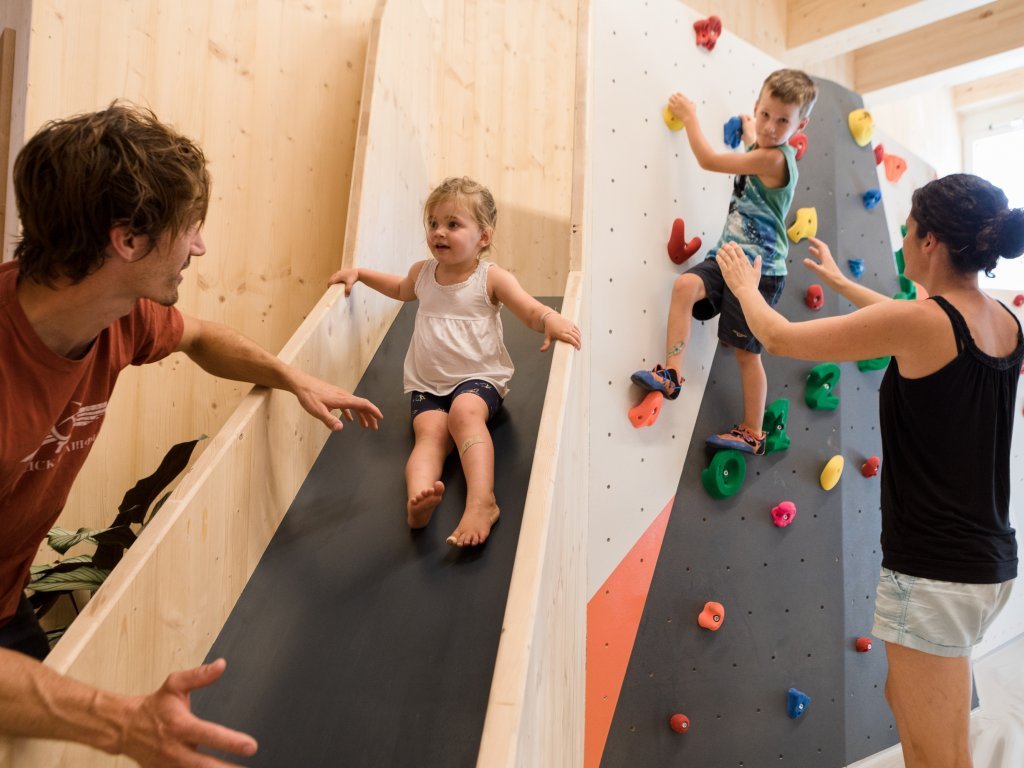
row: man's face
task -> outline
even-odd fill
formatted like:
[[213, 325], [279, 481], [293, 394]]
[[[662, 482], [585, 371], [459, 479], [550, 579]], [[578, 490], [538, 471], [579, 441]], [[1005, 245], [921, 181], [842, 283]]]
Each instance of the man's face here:
[[164, 306], [173, 306], [178, 300], [178, 288], [183, 279], [182, 271], [188, 267], [192, 257], [205, 255], [206, 249], [202, 236], [200, 223], [197, 222], [175, 236], [170, 232], [165, 232], [159, 237], [153, 250], [138, 262], [145, 270], [140, 292], [141, 297], [150, 299]]

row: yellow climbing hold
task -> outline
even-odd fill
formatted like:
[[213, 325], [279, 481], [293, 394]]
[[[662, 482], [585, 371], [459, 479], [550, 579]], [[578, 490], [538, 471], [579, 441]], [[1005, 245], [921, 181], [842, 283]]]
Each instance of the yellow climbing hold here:
[[663, 119], [665, 123], [671, 130], [676, 131], [682, 130], [685, 126], [682, 120], [678, 118], [671, 112], [670, 108], [666, 105], [663, 110]]
[[842, 456], [838, 454], [830, 459], [826, 464], [820, 476], [820, 482], [821, 486], [824, 490], [829, 491], [835, 487], [839, 481], [844, 467], [844, 460]]
[[810, 207], [808, 208], [801, 208], [796, 211], [794, 224], [787, 231], [788, 236], [795, 243], [799, 243], [804, 237], [816, 237], [817, 229], [817, 219], [816, 208]]
[[866, 109], [858, 109], [850, 112], [848, 119], [850, 131], [857, 145], [862, 147], [870, 143], [874, 133], [874, 123], [871, 115]]

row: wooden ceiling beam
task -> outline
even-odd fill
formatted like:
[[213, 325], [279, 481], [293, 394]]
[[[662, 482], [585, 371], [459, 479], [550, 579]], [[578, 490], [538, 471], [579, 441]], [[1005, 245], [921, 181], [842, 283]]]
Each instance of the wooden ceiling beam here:
[[953, 88], [953, 106], [959, 111], [971, 111], [981, 109], [1016, 100], [1024, 100], [1024, 67], [962, 84]]
[[788, 0], [786, 23], [786, 43], [788, 56], [804, 61], [821, 60], [837, 56], [941, 20], [985, 4], [992, 0], [862, 0], [858, 2], [837, 2], [833, 0]]
[[1020, 65], [1024, 51], [1024, 0], [999, 0], [880, 42], [859, 49], [854, 52], [854, 89], [862, 94], [875, 94], [914, 81], [929, 79], [937, 86], [952, 86], [967, 79], [990, 75]]

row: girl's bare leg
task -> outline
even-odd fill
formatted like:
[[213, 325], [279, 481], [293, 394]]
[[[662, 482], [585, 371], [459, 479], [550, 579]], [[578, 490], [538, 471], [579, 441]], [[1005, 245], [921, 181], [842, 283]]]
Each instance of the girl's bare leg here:
[[464, 514], [457, 527], [448, 539], [449, 543], [460, 547], [481, 545], [487, 538], [500, 513], [494, 494], [494, 448], [487, 425], [488, 413], [487, 403], [478, 395], [468, 392], [456, 397], [452, 403], [448, 418], [448, 430], [459, 452], [467, 484], [467, 499]]
[[743, 419], [741, 425], [757, 435], [761, 435], [767, 394], [767, 379], [760, 354], [738, 349], [734, 349], [735, 356], [739, 367], [743, 397]]
[[692, 310], [695, 303], [706, 296], [703, 280], [694, 275], [684, 273], [674, 280], [668, 318], [666, 341], [666, 368], [674, 369], [680, 374], [686, 346], [690, 337], [692, 321]]
[[407, 521], [410, 528], [422, 528], [428, 524], [434, 510], [440, 502], [444, 491], [444, 485], [440, 480], [443, 464], [452, 447], [452, 441], [448, 428], [448, 414], [437, 409], [420, 413], [413, 420], [415, 443], [406, 465], [407, 499]]

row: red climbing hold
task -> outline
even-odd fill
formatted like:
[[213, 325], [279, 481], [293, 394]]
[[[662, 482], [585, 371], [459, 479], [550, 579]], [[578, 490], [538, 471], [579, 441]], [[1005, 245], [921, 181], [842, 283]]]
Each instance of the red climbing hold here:
[[789, 139], [788, 143], [796, 149], [795, 159], [799, 161], [803, 156], [806, 151], [808, 144], [808, 138], [804, 133], [800, 132], [801, 133], [796, 133]]
[[1024, 294], [1018, 294], [1014, 297], [1013, 302], [1014, 306], [1020, 307], [1020, 306], [1024, 305]]
[[885, 156], [884, 148], [884, 144], [877, 144], [874, 149], [874, 154], [876, 162], [876, 165], [882, 164]]
[[886, 154], [884, 158], [885, 173], [886, 177], [889, 181], [894, 183], [898, 182], [907, 169], [906, 161], [901, 157], [896, 155]]
[[701, 627], [713, 631], [717, 631], [721, 626], [724, 619], [724, 607], [720, 603], [708, 601], [705, 605], [698, 617], [698, 622]]
[[866, 637], [858, 637], [855, 644], [857, 652], [864, 653], [871, 651], [873, 646], [870, 638]]
[[864, 477], [869, 478], [878, 474], [880, 463], [880, 459], [876, 456], [872, 456], [864, 462], [861, 468], [861, 472]]
[[812, 284], [807, 290], [805, 298], [805, 304], [811, 309], [816, 311], [822, 309], [824, 301], [823, 290], [821, 286], [817, 284]]
[[633, 427], [637, 429], [653, 425], [657, 421], [663, 402], [664, 396], [662, 392], [658, 391], [650, 391], [639, 404], [630, 409], [628, 413], [629, 419]]
[[687, 242], [685, 238], [685, 226], [682, 218], [676, 218], [673, 223], [671, 234], [667, 246], [668, 255], [674, 264], [681, 264], [691, 257], [701, 248], [702, 242], [698, 236]]
[[783, 501], [771, 510], [773, 522], [777, 527], [785, 527], [791, 524], [795, 517], [797, 510], [795, 504], [791, 501]]
[[705, 47], [708, 51], [712, 51], [722, 31], [722, 24], [720, 18], [716, 16], [709, 17], [695, 22], [693, 26], [696, 33], [696, 44], [700, 47]]
[[675, 714], [671, 716], [669, 723], [672, 730], [681, 734], [687, 732], [690, 726], [690, 720], [685, 714]]

